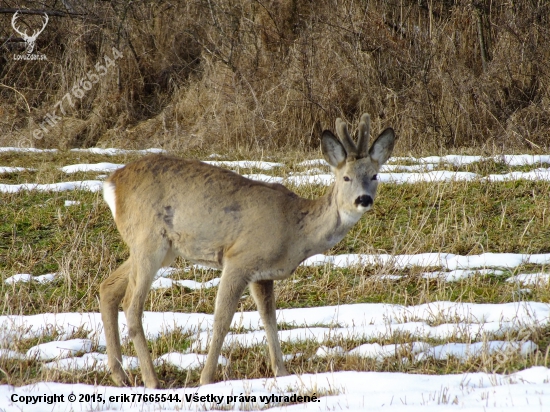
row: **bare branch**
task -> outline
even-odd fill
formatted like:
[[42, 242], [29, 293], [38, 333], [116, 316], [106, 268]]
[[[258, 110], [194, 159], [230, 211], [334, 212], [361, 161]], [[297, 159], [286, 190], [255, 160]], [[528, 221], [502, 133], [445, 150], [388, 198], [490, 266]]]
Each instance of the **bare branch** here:
[[17, 13], [21, 14], [38, 15], [42, 15], [47, 14], [48, 16], [65, 17], [86, 17], [87, 15], [79, 13], [73, 13], [56, 10], [44, 10], [28, 9], [6, 8], [0, 8], [0, 14], [12, 14]]

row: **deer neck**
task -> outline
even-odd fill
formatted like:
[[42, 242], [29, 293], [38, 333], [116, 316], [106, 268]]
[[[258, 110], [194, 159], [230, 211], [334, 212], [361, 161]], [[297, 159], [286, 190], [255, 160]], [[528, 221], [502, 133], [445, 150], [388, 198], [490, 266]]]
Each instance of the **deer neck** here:
[[305, 240], [303, 246], [308, 256], [323, 252], [332, 247], [340, 241], [358, 221], [362, 215], [350, 215], [343, 211], [338, 203], [337, 188], [334, 184], [328, 190], [324, 196], [313, 200], [308, 200], [306, 207], [307, 214], [304, 218], [304, 223], [302, 229]]

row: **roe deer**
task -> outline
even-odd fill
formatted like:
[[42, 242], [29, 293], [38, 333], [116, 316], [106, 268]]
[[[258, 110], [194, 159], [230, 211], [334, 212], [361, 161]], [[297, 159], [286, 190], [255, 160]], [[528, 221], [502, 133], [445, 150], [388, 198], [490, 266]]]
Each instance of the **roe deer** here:
[[344, 122], [337, 118], [336, 129], [339, 140], [330, 130], [323, 131], [321, 141], [323, 155], [335, 173], [335, 181], [324, 196], [317, 199], [303, 199], [280, 184], [264, 183], [248, 179], [236, 173], [195, 160], [185, 160], [165, 155], [146, 156], [114, 172], [104, 183], [104, 197], [110, 208], [120, 234], [129, 247], [130, 257], [100, 285], [100, 304], [107, 344], [108, 363], [115, 383], [122, 386], [129, 383], [123, 370], [118, 322], [118, 310], [121, 302], [126, 315], [129, 336], [133, 341], [139, 359], [145, 387], [159, 387], [144, 333], [142, 318], [146, 297], [158, 269], [171, 264], [176, 256], [223, 270], [216, 298], [212, 337], [206, 361], [200, 377], [200, 384], [208, 384], [214, 381], [221, 348], [244, 289], [249, 285], [265, 329], [274, 376], [287, 376], [277, 333], [274, 281], [288, 278], [302, 261], [311, 256], [326, 251], [341, 240], [366, 211], [371, 209], [377, 188], [377, 173], [391, 155], [396, 137], [392, 128], [385, 129], [368, 150], [370, 119], [365, 113], [360, 120], [357, 146], [353, 141]]

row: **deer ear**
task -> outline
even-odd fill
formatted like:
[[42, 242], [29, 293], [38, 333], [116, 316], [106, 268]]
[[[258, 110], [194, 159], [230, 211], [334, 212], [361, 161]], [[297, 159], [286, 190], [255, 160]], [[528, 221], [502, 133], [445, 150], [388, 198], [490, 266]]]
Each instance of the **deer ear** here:
[[332, 132], [328, 130], [324, 130], [322, 134], [321, 141], [321, 145], [322, 151], [326, 161], [333, 167], [337, 168], [343, 163], [344, 163], [347, 157], [347, 154], [342, 144]]
[[396, 138], [394, 130], [391, 128], [387, 128], [380, 134], [371, 147], [369, 151], [369, 154], [372, 160], [377, 162], [381, 167], [389, 158], [393, 150]]

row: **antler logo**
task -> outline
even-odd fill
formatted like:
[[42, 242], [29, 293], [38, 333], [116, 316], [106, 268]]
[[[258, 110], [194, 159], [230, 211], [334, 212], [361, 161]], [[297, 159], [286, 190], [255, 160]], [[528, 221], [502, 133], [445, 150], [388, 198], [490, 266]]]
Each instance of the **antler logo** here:
[[49, 20], [48, 14], [44, 13], [43, 16], [43, 24], [42, 29], [34, 30], [32, 35], [28, 36], [26, 29], [23, 31], [17, 28], [17, 20], [19, 16], [19, 10], [13, 16], [11, 22], [14, 29], [23, 39], [26, 43], [26, 52], [29, 56], [34, 51], [36, 40], [38, 36], [45, 28]]

